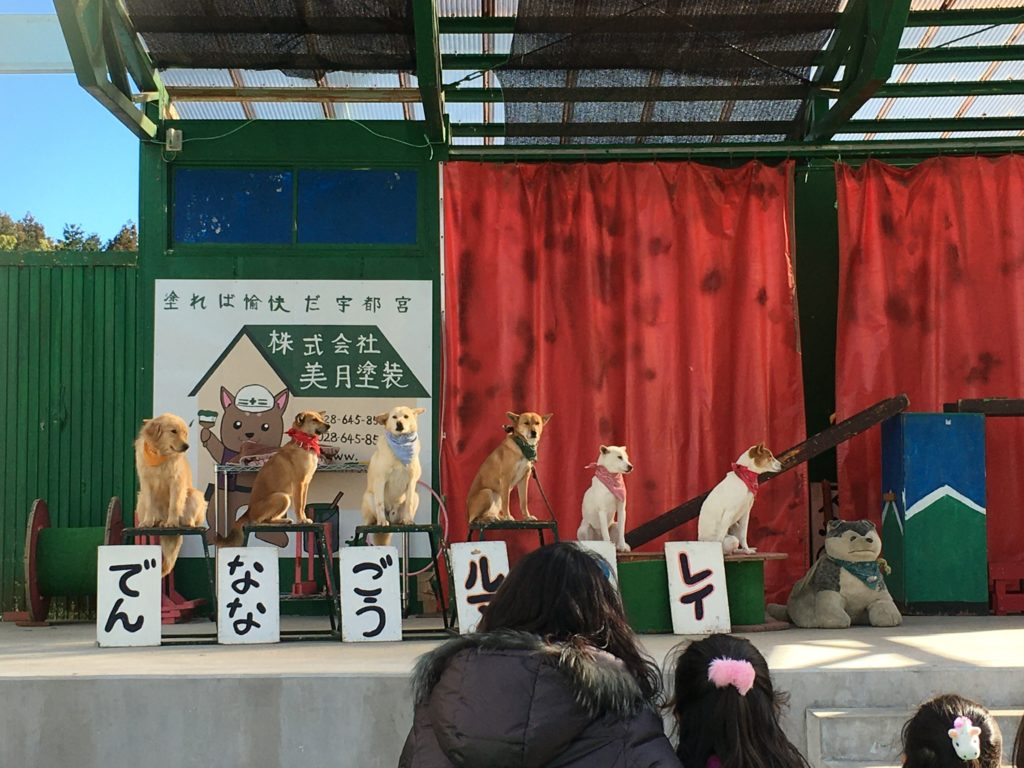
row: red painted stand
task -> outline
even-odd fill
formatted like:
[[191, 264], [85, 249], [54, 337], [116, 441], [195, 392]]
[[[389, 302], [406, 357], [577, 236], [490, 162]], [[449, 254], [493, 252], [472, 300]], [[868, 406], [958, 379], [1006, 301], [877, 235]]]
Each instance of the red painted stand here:
[[1006, 615], [1010, 613], [1024, 613], [1024, 561], [1015, 563], [991, 563], [989, 569], [989, 576], [992, 599], [993, 612], [997, 615]]

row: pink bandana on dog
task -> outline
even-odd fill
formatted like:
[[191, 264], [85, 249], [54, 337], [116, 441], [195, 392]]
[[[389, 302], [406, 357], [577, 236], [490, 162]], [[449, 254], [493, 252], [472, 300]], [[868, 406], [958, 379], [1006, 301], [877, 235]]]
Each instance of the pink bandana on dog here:
[[596, 463], [592, 463], [585, 466], [585, 468], [595, 468], [595, 475], [613, 495], [618, 501], [626, 502], [626, 489], [623, 477], [621, 474], [612, 473], [603, 466]]
[[731, 469], [744, 483], [753, 495], [756, 496], [759, 488], [759, 474], [742, 465], [733, 462]]

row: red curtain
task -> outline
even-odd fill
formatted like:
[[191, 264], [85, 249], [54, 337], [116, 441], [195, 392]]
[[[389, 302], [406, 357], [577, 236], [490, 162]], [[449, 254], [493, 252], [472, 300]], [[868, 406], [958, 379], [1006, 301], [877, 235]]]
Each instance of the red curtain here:
[[[941, 411], [943, 404], [957, 399], [999, 396], [1024, 398], [1024, 157], [1011, 156], [996, 158], [936, 158], [906, 170], [871, 161], [858, 169], [837, 166], [840, 250], [840, 292], [837, 349], [837, 417], [843, 418], [878, 400], [905, 391], [913, 411]], [[989, 553], [993, 562], [1024, 559], [1024, 487], [1017, 476], [1017, 464], [1024, 459], [1024, 421], [1015, 417], [987, 421]], [[876, 429], [852, 440], [840, 454], [840, 497], [847, 514], [878, 519], [881, 507], [880, 432]]]
[[[443, 420], [442, 478], [453, 516], [451, 539], [466, 539], [466, 492], [481, 462], [502, 438], [506, 411], [554, 412], [541, 441], [537, 469], [565, 539], [575, 539], [582, 497], [593, 476], [584, 466], [596, 459], [600, 444], [626, 444], [637, 469], [627, 478], [629, 530], [716, 484], [742, 450], [763, 439], [778, 452], [804, 438], [804, 414], [791, 265], [792, 164], [770, 167], [755, 162], [730, 171], [689, 163], [529, 164], [452, 163], [444, 171], [447, 382]], [[755, 506], [749, 536], [752, 547], [790, 553], [787, 562], [766, 569], [774, 591], [785, 590], [805, 570], [807, 543], [806, 475], [800, 468], [764, 486]], [[548, 517], [535, 485], [530, 488], [530, 508], [537, 517]], [[536, 544], [535, 534], [513, 536], [513, 551]], [[695, 522], [671, 537], [695, 539]], [[645, 548], [661, 549], [661, 539]]]

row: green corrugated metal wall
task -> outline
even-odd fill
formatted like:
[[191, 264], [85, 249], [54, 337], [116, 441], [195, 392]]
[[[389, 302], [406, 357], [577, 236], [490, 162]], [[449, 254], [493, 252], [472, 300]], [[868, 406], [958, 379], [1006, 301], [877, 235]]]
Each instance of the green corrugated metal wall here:
[[136, 431], [138, 362], [140, 345], [137, 312], [137, 256], [133, 253], [41, 253], [37, 254], [0, 254], [0, 411], [0, 515], [0, 603], [5, 609], [24, 606], [23, 551], [26, 520], [33, 498], [47, 499], [55, 527], [103, 525], [109, 497], [134, 495], [135, 482], [131, 446]]

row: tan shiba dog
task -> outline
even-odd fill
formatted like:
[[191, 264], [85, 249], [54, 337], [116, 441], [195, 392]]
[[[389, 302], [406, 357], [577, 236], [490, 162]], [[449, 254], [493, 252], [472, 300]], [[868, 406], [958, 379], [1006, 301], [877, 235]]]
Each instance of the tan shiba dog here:
[[[143, 527], [199, 527], [203, 522], [207, 503], [200, 492], [192, 486], [191, 470], [187, 458], [189, 427], [179, 416], [167, 413], [145, 421], [134, 444], [136, 469], [140, 485], [136, 508], [138, 524]], [[174, 567], [182, 543], [181, 536], [161, 536], [162, 562], [162, 575], [168, 574]]]
[[741, 454], [723, 479], [716, 485], [705, 499], [700, 510], [698, 522], [698, 541], [721, 541], [725, 555], [735, 552], [747, 554], [757, 551], [748, 545], [747, 534], [751, 509], [758, 491], [758, 479], [761, 473], [781, 471], [782, 465], [763, 444], [759, 443]]
[[[419, 501], [416, 485], [421, 475], [419, 458], [420, 448], [417, 418], [426, 409], [398, 406], [374, 417], [377, 423], [386, 426], [385, 439], [379, 442], [367, 468], [367, 488], [362, 498], [361, 509], [365, 525], [413, 524]], [[385, 546], [390, 543], [391, 534], [371, 534], [375, 544]]]
[[467, 501], [468, 522], [490, 522], [513, 519], [510, 510], [510, 494], [513, 487], [517, 489], [522, 520], [532, 520], [537, 519], [529, 513], [527, 503], [528, 483], [537, 455], [537, 447], [545, 425], [554, 414], [541, 415], [534, 412], [515, 413], [506, 412], [513, 425], [508, 435], [485, 459], [472, 482]]
[[319, 437], [331, 429], [324, 419], [325, 414], [312, 411], [304, 411], [295, 416], [292, 428], [285, 433], [293, 439], [279, 449], [258, 472], [253, 485], [248, 508], [233, 524], [227, 536], [216, 538], [217, 546], [240, 546], [243, 540], [243, 526], [247, 524], [288, 522], [286, 514], [290, 506], [294, 509], [296, 520], [301, 523], [310, 523], [305, 511], [309, 484], [316, 470], [320, 453]]

